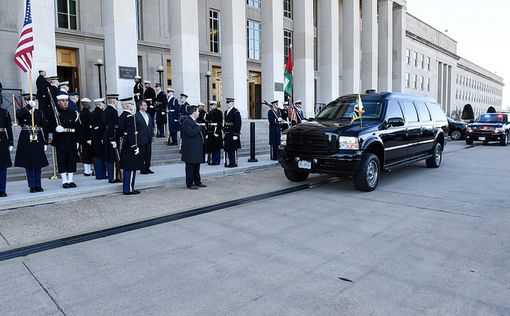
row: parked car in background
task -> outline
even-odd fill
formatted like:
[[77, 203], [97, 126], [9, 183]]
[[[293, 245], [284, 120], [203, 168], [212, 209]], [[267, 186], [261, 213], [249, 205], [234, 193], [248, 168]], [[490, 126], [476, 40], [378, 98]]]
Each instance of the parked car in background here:
[[504, 113], [487, 113], [479, 116], [472, 123], [468, 125], [466, 132], [466, 144], [471, 145], [475, 141], [482, 141], [485, 143], [492, 141], [499, 141], [501, 146], [506, 146], [510, 140], [510, 124], [508, 114]]
[[448, 134], [451, 138], [453, 140], [460, 140], [465, 138], [465, 134], [467, 127], [468, 124], [464, 122], [455, 120], [449, 117], [448, 118]]

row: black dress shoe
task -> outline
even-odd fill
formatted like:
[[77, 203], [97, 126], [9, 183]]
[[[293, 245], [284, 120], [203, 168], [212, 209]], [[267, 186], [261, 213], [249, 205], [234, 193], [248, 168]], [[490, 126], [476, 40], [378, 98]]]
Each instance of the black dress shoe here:
[[198, 190], [198, 187], [194, 185], [190, 185], [192, 186], [187, 186], [188, 189], [193, 190]]
[[30, 189], [30, 193], [36, 193], [37, 192], [35, 187], [31, 187]]
[[90, 173], [90, 174], [85, 173], [82, 175], [89, 177], [87, 176], [91, 176], [94, 174]]
[[208, 186], [202, 183], [195, 185], [199, 188], [204, 188]]
[[63, 188], [68, 189], [70, 187], [68, 183], [64, 183], [62, 186]]
[[6, 197], [7, 196], [6, 192], [0, 191], [0, 197]]
[[69, 183], [69, 188], [76, 188], [77, 186], [74, 182], [70, 182], [72, 183]]
[[135, 195], [140, 193], [140, 191], [136, 190], [132, 190], [134, 191], [127, 192], [123, 192], [124, 195]]
[[109, 183], [118, 183], [122, 182], [118, 179], [115, 180], [110, 182], [109, 180]]
[[146, 171], [141, 171], [140, 174], [144, 174], [144, 175], [149, 173]]
[[215, 166], [216, 165], [220, 165], [220, 163], [212, 163], [209, 165]]
[[150, 169], [149, 169], [146, 171], [150, 174], [154, 174], [154, 172]]
[[37, 193], [38, 192], [42, 192], [45, 190], [41, 187], [35, 187]]

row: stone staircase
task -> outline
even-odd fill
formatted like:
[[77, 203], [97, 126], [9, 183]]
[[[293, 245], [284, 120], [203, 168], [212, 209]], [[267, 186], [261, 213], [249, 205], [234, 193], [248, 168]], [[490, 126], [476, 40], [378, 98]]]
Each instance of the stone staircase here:
[[[269, 154], [268, 135], [268, 124], [267, 120], [244, 120], [241, 135], [241, 143], [242, 147], [239, 151], [239, 156], [244, 158], [249, 157], [250, 151], [249, 134], [250, 122], [255, 122], [256, 126], [256, 155], [265, 155]], [[178, 146], [166, 146], [166, 138], [154, 138], [152, 150], [152, 166], [181, 163], [181, 157]], [[26, 179], [24, 168], [12, 167], [7, 170], [7, 181], [22, 180]], [[51, 148], [50, 145], [46, 153], [49, 163], [48, 167], [43, 168], [42, 173], [43, 177], [48, 178], [53, 174], [53, 162]], [[13, 164], [20, 130], [19, 126], [13, 126], [14, 142], [14, 149], [11, 153], [11, 157]], [[83, 173], [83, 167], [81, 163], [77, 164], [77, 173]]]

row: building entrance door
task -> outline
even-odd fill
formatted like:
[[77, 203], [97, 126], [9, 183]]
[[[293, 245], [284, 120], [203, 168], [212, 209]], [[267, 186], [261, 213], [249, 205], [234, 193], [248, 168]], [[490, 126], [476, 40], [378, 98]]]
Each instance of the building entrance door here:
[[79, 69], [77, 61], [77, 49], [67, 48], [63, 48], [57, 47], [57, 74], [59, 78], [60, 82], [69, 81], [70, 92], [79, 92], [80, 88], [79, 75]]
[[249, 84], [248, 89], [249, 89], [248, 93], [249, 101], [249, 117], [252, 119], [261, 119], [261, 102], [262, 104], [261, 95], [261, 72], [256, 72], [250, 71], [248, 76]]

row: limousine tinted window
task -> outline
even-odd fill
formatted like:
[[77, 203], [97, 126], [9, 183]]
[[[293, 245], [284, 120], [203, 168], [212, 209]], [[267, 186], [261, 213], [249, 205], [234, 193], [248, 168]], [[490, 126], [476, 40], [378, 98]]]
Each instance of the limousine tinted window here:
[[404, 101], [403, 104], [403, 108], [405, 116], [405, 118], [407, 122], [418, 122], [418, 115], [416, 111], [415, 107], [413, 103], [409, 101]]
[[420, 102], [416, 103], [415, 104], [418, 111], [420, 121], [423, 122], [429, 122], [431, 121], [431, 117], [429, 112], [425, 104]]
[[386, 114], [386, 119], [395, 118], [403, 118], [403, 116], [401, 108], [399, 104], [396, 100], [389, 100], [388, 102]]
[[427, 103], [427, 106], [431, 115], [433, 120], [436, 121], [442, 121], [446, 120], [446, 116], [443, 111], [439, 105], [440, 104], [432, 103]]
[[[355, 100], [338, 100], [331, 103], [316, 116], [317, 119], [321, 119], [337, 121], [342, 120], [351, 120], [354, 110]], [[383, 105], [382, 101], [366, 100], [362, 100], [363, 106], [365, 111], [363, 115], [363, 120], [378, 120], [381, 118]]]

